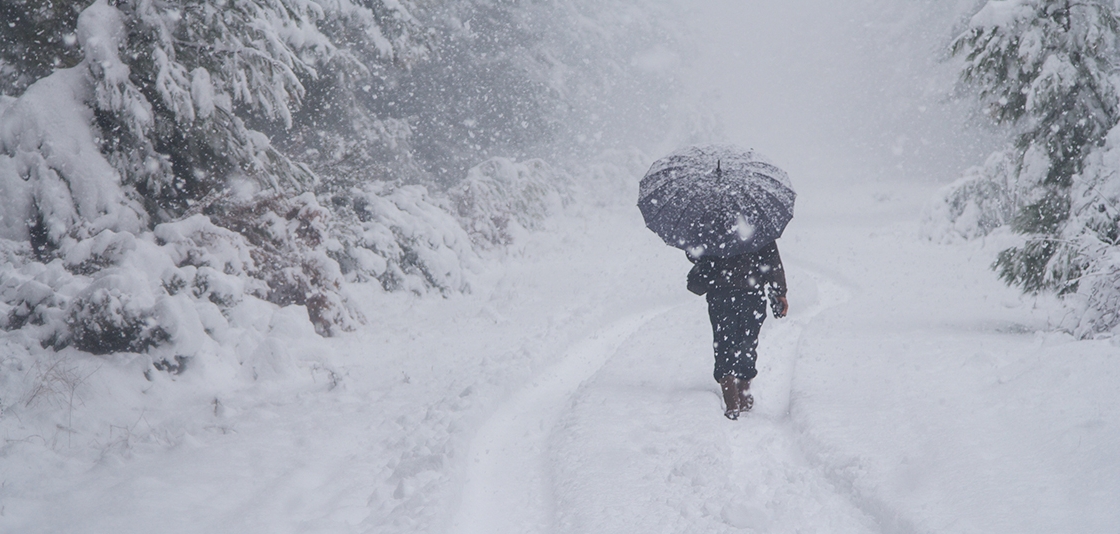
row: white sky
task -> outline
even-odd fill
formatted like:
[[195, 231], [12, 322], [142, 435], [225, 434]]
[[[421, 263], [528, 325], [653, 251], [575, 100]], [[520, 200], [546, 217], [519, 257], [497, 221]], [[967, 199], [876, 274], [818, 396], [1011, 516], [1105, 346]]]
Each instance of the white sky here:
[[[993, 147], [992, 138], [967, 125], [966, 106], [947, 99], [957, 77], [952, 64], [943, 60], [945, 48], [973, 1], [861, 0], [826, 2], [807, 0], [709, 0], [697, 5], [696, 35], [705, 35], [700, 56], [687, 63], [697, 70], [688, 76], [695, 94], [704, 94], [724, 122], [727, 135], [735, 142], [756, 148], [796, 174], [913, 179], [943, 183], [953, 180], [963, 168], [979, 163]], [[850, 167], [842, 172], [835, 168], [839, 161]]]

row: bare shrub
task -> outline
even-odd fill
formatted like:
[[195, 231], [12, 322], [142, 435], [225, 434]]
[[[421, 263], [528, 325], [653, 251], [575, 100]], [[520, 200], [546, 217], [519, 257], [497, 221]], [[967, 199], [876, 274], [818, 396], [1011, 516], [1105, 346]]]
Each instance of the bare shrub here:
[[39, 403], [44, 402], [56, 409], [65, 409], [67, 413], [67, 422], [66, 427], [68, 446], [70, 446], [73, 432], [73, 415], [75, 404], [81, 402], [77, 395], [78, 388], [91, 376], [98, 371], [100, 367], [87, 374], [82, 375], [78, 366], [59, 358], [52, 361], [36, 360], [28, 371], [31, 376], [31, 386], [22, 399], [23, 407], [31, 407]]

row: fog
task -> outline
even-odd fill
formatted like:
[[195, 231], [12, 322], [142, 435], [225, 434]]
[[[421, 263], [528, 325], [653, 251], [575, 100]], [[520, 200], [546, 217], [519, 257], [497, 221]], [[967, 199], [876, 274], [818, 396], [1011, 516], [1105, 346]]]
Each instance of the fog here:
[[892, 0], [862, 0], [854, 2], [815, 2], [808, 0], [715, 0], [696, 7], [694, 35], [698, 38], [699, 55], [690, 64], [689, 90], [721, 119], [727, 139], [767, 154], [797, 178], [836, 183], [899, 178], [926, 183], [947, 183], [967, 167], [978, 164], [994, 145], [994, 134], [970, 116], [968, 101], [951, 98], [957, 75], [947, 51], [949, 42], [962, 25], [975, 1], [967, 0], [944, 2]]

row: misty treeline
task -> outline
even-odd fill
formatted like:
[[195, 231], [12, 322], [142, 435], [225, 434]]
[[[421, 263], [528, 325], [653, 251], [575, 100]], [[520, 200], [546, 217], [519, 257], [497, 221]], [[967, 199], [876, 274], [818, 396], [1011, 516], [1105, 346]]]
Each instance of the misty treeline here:
[[369, 281], [389, 291], [447, 294], [469, 290], [471, 268], [569, 198], [572, 167], [619, 148], [613, 165], [633, 165], [624, 149], [665, 133], [674, 82], [651, 67], [675, 45], [659, 4], [629, 0], [96, 0], [0, 0], [0, 310], [0, 326], [31, 344], [97, 353], [146, 352], [167, 368], [215, 345], [229, 345], [278, 307], [300, 304], [323, 336], [351, 328], [364, 320], [347, 295], [346, 284]]
[[1059, 294], [1069, 311], [1060, 327], [1082, 338], [1110, 331], [1120, 324], [1120, 132], [1119, 63], [1120, 57], [1120, 14], [1112, 0], [994, 0], [986, 2], [952, 44], [952, 54], [962, 60], [961, 86], [978, 99], [983, 114], [1012, 133], [1010, 144], [941, 192], [934, 217], [947, 223], [937, 231], [967, 238], [981, 237], [1007, 226], [1020, 237], [1018, 244], [1002, 251], [993, 267], [1003, 280], [1028, 292]]

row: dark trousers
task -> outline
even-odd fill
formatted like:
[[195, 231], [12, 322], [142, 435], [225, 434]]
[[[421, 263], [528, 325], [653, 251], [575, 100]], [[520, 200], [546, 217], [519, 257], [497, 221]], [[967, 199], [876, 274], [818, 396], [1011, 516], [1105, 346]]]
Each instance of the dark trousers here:
[[761, 290], [751, 290], [735, 288], [717, 288], [706, 293], [713, 333], [713, 343], [715, 358], [714, 379], [718, 381], [729, 373], [741, 379], [746, 380], [753, 379], [757, 374], [756, 366], [758, 338], [766, 313], [766, 300]]

